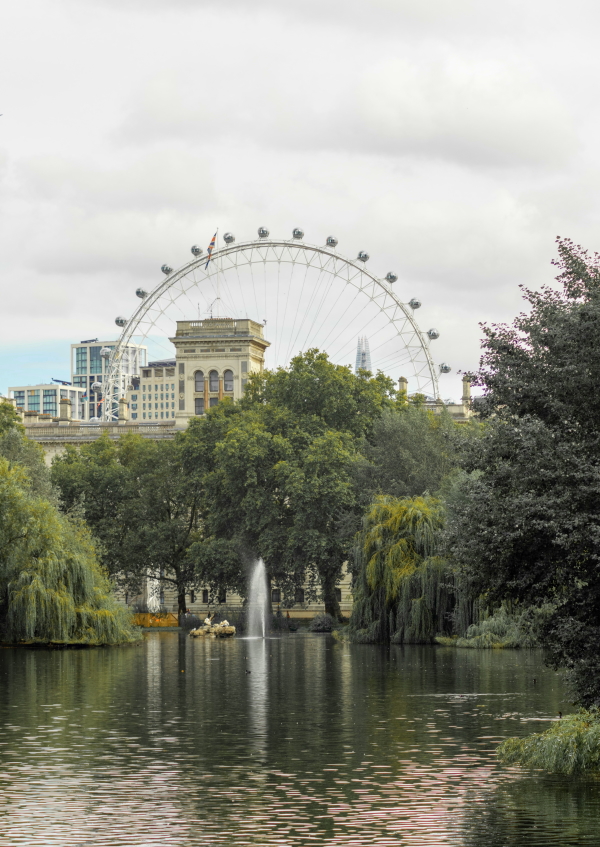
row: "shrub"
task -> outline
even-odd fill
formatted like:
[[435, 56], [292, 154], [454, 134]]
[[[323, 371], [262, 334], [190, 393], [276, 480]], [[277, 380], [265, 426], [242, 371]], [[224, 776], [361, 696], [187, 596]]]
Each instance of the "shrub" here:
[[497, 756], [504, 764], [519, 764], [526, 767], [571, 775], [589, 772], [596, 773], [600, 772], [600, 712], [596, 707], [591, 710], [581, 709], [576, 713], [561, 719], [543, 733], [537, 733], [522, 739], [510, 738], [501, 743], [497, 749]]
[[315, 616], [308, 626], [308, 630], [311, 632], [332, 632], [336, 625], [334, 618], [330, 615], [326, 613], [320, 613]]

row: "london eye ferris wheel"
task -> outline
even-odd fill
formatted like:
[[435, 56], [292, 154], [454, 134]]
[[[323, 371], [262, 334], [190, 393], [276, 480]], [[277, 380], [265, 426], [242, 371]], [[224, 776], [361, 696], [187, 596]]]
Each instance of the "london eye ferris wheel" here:
[[429, 344], [440, 336], [437, 329], [420, 330], [414, 313], [422, 304], [416, 297], [403, 301], [393, 288], [399, 277], [392, 270], [380, 276], [366, 268], [370, 256], [362, 249], [353, 260], [338, 252], [338, 240], [330, 235], [321, 246], [305, 243], [303, 229], [295, 228], [290, 239], [274, 239], [265, 227], [259, 227], [257, 239], [237, 242], [232, 232], [223, 234], [220, 245], [214, 238], [206, 254], [198, 245], [191, 248], [192, 259], [175, 270], [166, 264], [161, 267], [164, 277], [152, 290], [136, 289], [141, 302], [129, 318], [117, 317], [115, 321], [122, 331], [114, 348], [101, 351], [107, 362], [103, 393], [103, 418], [110, 421], [116, 416], [119, 397], [124, 396], [131, 371], [128, 359], [133, 345], [149, 344], [154, 352], [165, 358], [174, 356], [168, 338], [174, 335], [176, 321], [207, 317], [251, 318], [265, 324], [265, 336], [271, 343], [266, 362], [267, 368], [286, 366], [293, 355], [315, 347], [327, 352], [332, 361], [346, 366], [353, 361], [358, 337], [369, 337], [373, 370], [408, 378], [411, 391], [438, 398], [438, 374], [450, 371], [448, 364], [434, 365]]

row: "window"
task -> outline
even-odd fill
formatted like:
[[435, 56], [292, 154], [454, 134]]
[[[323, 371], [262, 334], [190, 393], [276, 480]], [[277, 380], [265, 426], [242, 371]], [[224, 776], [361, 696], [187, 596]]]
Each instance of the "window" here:
[[280, 589], [272, 589], [271, 596], [272, 603], [277, 603], [278, 605], [281, 601], [281, 593]]
[[137, 412], [133, 413], [132, 412], [131, 418], [135, 420], [138, 416]]
[[204, 375], [203, 371], [196, 371], [194, 376], [195, 380], [195, 392], [204, 392]]
[[219, 400], [217, 397], [211, 397], [209, 400], [209, 406], [212, 407], [216, 406], [218, 404]]
[[303, 588], [296, 588], [294, 602], [297, 604], [304, 604], [305, 600], [305, 593]]
[[146, 379], [151, 377], [151, 370], [143, 370], [142, 374], [144, 379], [145, 377]]
[[178, 371], [180, 375], [183, 375], [185, 372], [185, 363], [179, 363]]
[[156, 401], [154, 405], [155, 410], [159, 409], [158, 408], [158, 404]]
[[143, 418], [145, 421], [146, 417], [146, 412], [143, 412]]
[[233, 392], [234, 388], [233, 371], [229, 370], [225, 370], [224, 375], [224, 390], [227, 392]]
[[57, 414], [57, 404], [56, 389], [43, 389], [43, 413], [55, 415]]
[[341, 590], [340, 588], [336, 588], [335, 591], [335, 596], [337, 601], [340, 602], [341, 602], [342, 597]]
[[247, 373], [248, 369], [248, 362], [246, 361], [242, 361], [241, 366], [242, 373]]
[[132, 403], [131, 406], [132, 410], [137, 410], [137, 405], [136, 403]]
[[17, 406], [22, 408], [25, 404], [25, 390], [20, 390], [18, 391], [14, 391], [14, 396]]
[[27, 390], [28, 411], [40, 411], [40, 397], [39, 390]]
[[222, 604], [226, 603], [226, 591], [220, 591], [218, 595], [218, 603]]
[[75, 376], [73, 379], [73, 384], [76, 386], [83, 387], [85, 388], [87, 381], [85, 377], [79, 376]]
[[78, 347], [80, 348], [76, 348], [76, 367], [75, 369], [77, 374], [87, 374], [87, 348], [83, 347]]
[[130, 396], [132, 401], [137, 401], [137, 394], [134, 394]]
[[195, 592], [193, 589], [190, 593], [190, 603], [195, 603]]
[[209, 593], [208, 589], [203, 589], [202, 592], [202, 603], [204, 604], [208, 604], [209, 602]]
[[168, 377], [170, 376], [173, 377], [175, 373], [175, 369], [173, 368], [168, 368], [166, 369], [165, 370], [165, 376]]
[[212, 370], [209, 374], [209, 390], [212, 392], [217, 392], [219, 389], [219, 382], [218, 371]]
[[101, 346], [94, 346], [89, 348], [90, 354], [90, 373], [95, 374], [102, 374], [102, 360], [100, 356]]
[[156, 369], [155, 368], [154, 373], [155, 378], [162, 378], [163, 376], [163, 369]]
[[200, 398], [195, 398], [195, 415], [200, 416], [198, 415], [203, 415], [205, 410], [204, 405], [204, 397]]
[[161, 605], [164, 605], [165, 601], [165, 598], [164, 589], [161, 589], [160, 592], [159, 601]]

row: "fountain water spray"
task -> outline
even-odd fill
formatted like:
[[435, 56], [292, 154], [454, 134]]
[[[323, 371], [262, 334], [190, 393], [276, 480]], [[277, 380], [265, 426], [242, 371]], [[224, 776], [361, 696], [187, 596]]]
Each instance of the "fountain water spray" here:
[[268, 595], [268, 586], [265, 566], [263, 560], [259, 559], [253, 566], [250, 576], [248, 603], [248, 635], [252, 637], [260, 637], [264, 638], [266, 634], [266, 625], [269, 608]]

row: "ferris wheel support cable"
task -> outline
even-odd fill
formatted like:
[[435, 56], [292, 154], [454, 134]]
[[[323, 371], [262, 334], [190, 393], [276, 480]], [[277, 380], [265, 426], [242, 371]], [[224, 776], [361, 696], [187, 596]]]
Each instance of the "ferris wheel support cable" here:
[[[330, 275], [329, 283], [322, 286], [322, 290], [320, 302], [318, 304], [315, 309], [313, 318], [304, 340], [302, 347], [303, 350], [309, 349], [308, 340], [310, 337], [317, 319], [318, 315], [320, 315], [325, 301], [333, 284], [335, 277]], [[321, 267], [317, 279], [316, 287], [318, 287], [323, 274], [325, 271], [326, 265]]]
[[[285, 305], [282, 324], [284, 329], [286, 319], [289, 300], [289, 295], [292, 288], [292, 282], [295, 270], [295, 263], [292, 261], [291, 266], [289, 284], [287, 289], [286, 296]], [[278, 340], [277, 349], [277, 356], [278, 358], [281, 351], [282, 344]]]
[[[302, 302], [302, 299], [310, 266], [306, 265], [303, 279], [299, 297], [297, 301], [296, 310], [295, 315], [298, 316], [299, 306]], [[290, 342], [286, 351], [285, 359], [289, 360], [291, 353], [295, 343], [295, 340], [292, 341], [292, 334], [290, 334]], [[295, 326], [295, 320], [294, 323]]]
[[[296, 346], [296, 342], [301, 331], [309, 311], [305, 311], [304, 316], [296, 333], [293, 341], [290, 346], [290, 349], [292, 349]], [[303, 284], [302, 290], [299, 298], [298, 305], [299, 307], [302, 303], [302, 299], [307, 276], [309, 268], [307, 267]], [[315, 285], [317, 287], [323, 271], [322, 267], [319, 271]], [[312, 297], [309, 301], [312, 302]], [[297, 312], [298, 314], [298, 307]]]

